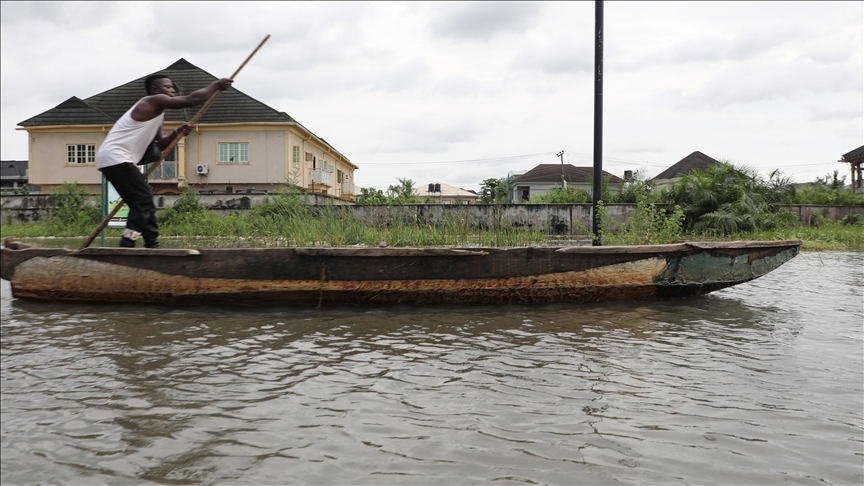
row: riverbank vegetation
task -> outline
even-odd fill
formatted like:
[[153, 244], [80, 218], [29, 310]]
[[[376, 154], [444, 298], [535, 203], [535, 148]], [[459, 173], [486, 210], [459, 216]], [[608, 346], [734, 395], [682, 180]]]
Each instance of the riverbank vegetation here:
[[[636, 203], [636, 209], [625, 222], [610, 217], [604, 203], [599, 207], [600, 227], [599, 240], [604, 245], [658, 244], [693, 240], [804, 240], [802, 250], [864, 250], [864, 217], [855, 214], [836, 223], [814, 213], [805, 226], [786, 208], [791, 204], [825, 204], [864, 205], [864, 197], [843, 188], [843, 182], [836, 173], [805, 186], [794, 186], [777, 171], [765, 181], [749, 169], [722, 163], [703, 171], [695, 171], [669, 187], [657, 190], [647, 181], [638, 177], [625, 181], [617, 193], [605, 192], [613, 203]], [[174, 206], [158, 212], [161, 235], [175, 246], [471, 246], [506, 247], [534, 245], [590, 244], [589, 235], [578, 241], [499, 221], [493, 227], [472, 219], [471, 212], [447, 211], [444, 221], [433, 221], [400, 207], [413, 201], [413, 181], [400, 179], [398, 185], [391, 186], [387, 192], [363, 189], [367, 204], [376, 201], [381, 206], [370, 224], [359, 221], [348, 206], [302, 205], [300, 194], [285, 192], [269, 197], [246, 214], [219, 216], [205, 208], [192, 190], [185, 190]], [[87, 205], [84, 189], [71, 182], [54, 191], [54, 206], [43, 221], [25, 224], [3, 224], [0, 236], [21, 238], [56, 237], [76, 238], [88, 235], [100, 222], [101, 208]], [[534, 199], [549, 203], [591, 202], [586, 191], [570, 187], [551, 191], [546, 196]], [[502, 196], [501, 187], [487, 180], [485, 195], [498, 202]], [[107, 229], [108, 238], [119, 238], [120, 229]]]

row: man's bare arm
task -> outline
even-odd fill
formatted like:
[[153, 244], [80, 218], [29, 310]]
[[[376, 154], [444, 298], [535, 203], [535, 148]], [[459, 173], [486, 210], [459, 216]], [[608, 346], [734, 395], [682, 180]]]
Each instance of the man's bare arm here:
[[170, 96], [166, 94], [158, 94], [146, 97], [143, 101], [136, 106], [131, 115], [134, 120], [139, 121], [146, 121], [152, 119], [166, 109], [181, 109], [199, 105], [204, 103], [217, 91], [224, 91], [231, 87], [233, 81], [227, 78], [223, 78], [215, 81], [206, 87], [195, 91], [185, 96]]
[[156, 108], [167, 109], [180, 109], [199, 105], [205, 102], [218, 90], [224, 91], [231, 87], [233, 81], [227, 78], [223, 78], [215, 81], [206, 87], [195, 91], [185, 96], [178, 96], [172, 97], [165, 95], [154, 95], [152, 102]]
[[159, 134], [160, 134], [159, 139], [160, 149], [165, 150], [176, 138], [185, 136], [193, 130], [194, 126], [189, 124], [184, 124], [179, 127], [171, 132], [167, 135], [162, 135], [162, 131], [160, 129]]

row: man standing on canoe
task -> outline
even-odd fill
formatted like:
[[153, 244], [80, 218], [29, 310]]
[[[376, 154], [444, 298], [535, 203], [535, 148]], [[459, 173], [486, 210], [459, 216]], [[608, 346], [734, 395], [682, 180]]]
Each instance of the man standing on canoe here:
[[203, 104], [218, 90], [224, 91], [231, 87], [232, 80], [227, 78], [216, 80], [206, 87], [185, 96], [176, 96], [172, 81], [166, 75], [152, 74], [145, 79], [146, 96], [133, 105], [113, 126], [99, 150], [96, 159], [98, 168], [112, 184], [129, 208], [127, 224], [118, 246], [133, 248], [139, 238], [143, 236], [145, 248], [158, 248], [158, 230], [152, 192], [143, 175], [136, 165], [143, 157], [148, 147], [154, 140], [158, 140], [160, 150], [164, 150], [178, 137], [186, 136], [194, 127], [186, 123], [165, 136], [161, 133], [165, 109], [181, 109]]

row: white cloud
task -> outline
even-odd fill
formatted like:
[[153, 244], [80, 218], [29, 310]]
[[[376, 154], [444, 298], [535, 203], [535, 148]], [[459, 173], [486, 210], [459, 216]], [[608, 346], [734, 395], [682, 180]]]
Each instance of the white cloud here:
[[548, 42], [544, 44], [534, 45], [526, 48], [517, 54], [511, 64], [514, 69], [521, 69], [536, 70], [543, 74], [564, 74], [585, 73], [593, 76], [594, 56], [593, 47], [585, 42], [578, 43], [573, 39], [568, 39], [563, 43]]
[[428, 24], [435, 36], [457, 40], [482, 40], [489, 41], [498, 34], [509, 32], [521, 32], [527, 30], [531, 25], [536, 15], [546, 6], [541, 2], [445, 2], [432, 4], [433, 18]]
[[817, 94], [826, 92], [841, 93], [860, 93], [864, 87], [859, 69], [851, 65], [841, 67], [818, 65], [809, 63], [783, 64], [759, 63], [758, 67], [748, 63], [731, 66], [711, 78], [707, 84], [691, 92], [681, 94], [679, 106], [689, 108], [711, 108], [722, 107], [737, 103], [754, 103], [773, 100], [798, 98], [806, 94]]
[[[476, 189], [483, 180], [557, 161], [556, 151], [568, 150], [568, 162], [590, 165], [593, 134], [593, 2], [74, 2], [1, 2], [0, 75], [2, 159], [27, 159], [27, 138], [15, 126], [73, 96], [85, 98], [168, 66], [181, 57], [217, 76], [229, 76], [267, 33], [273, 36], [237, 78], [236, 88], [280, 111], [289, 113], [360, 166], [356, 180], [359, 186], [385, 188], [399, 177]], [[864, 58], [864, 6], [859, 2], [605, 2], [604, 168], [618, 174], [642, 167], [656, 174], [694, 150], [771, 170], [778, 167], [804, 181], [827, 172], [813, 161], [832, 161], [861, 144]]]
[[[864, 109], [860, 103], [856, 105], [840, 105], [836, 103], [832, 105], [820, 105], [810, 106], [808, 109], [807, 119], [814, 122], [839, 120], [841, 121], [852, 122], [862, 118], [862, 112]], [[860, 133], [864, 134], [864, 129]], [[858, 124], [860, 129], [860, 121]]]
[[47, 2], [15, 2], [3, 1], [2, 6], [2, 14], [0, 24], [5, 28], [13, 28], [24, 22], [40, 25], [44, 28], [49, 28], [72, 32], [86, 30], [103, 25], [112, 21], [119, 9], [119, 4], [101, 3]]
[[378, 154], [387, 153], [404, 153], [439, 154], [446, 151], [456, 144], [473, 140], [483, 130], [477, 121], [467, 117], [462, 119], [454, 120], [439, 113], [426, 113], [419, 117], [401, 119], [398, 124], [394, 124], [387, 129], [391, 135], [388, 140], [378, 142], [370, 148], [370, 153]]

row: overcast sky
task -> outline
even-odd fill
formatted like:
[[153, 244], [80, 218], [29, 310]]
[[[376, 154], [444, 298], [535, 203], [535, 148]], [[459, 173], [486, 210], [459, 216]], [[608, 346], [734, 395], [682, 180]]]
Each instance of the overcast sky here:
[[[75, 96], [83, 99], [168, 66], [181, 57], [217, 77], [229, 76], [268, 33], [271, 39], [236, 78], [234, 87], [279, 111], [286, 112], [360, 166], [354, 178], [359, 187], [387, 188], [401, 176], [422, 185], [436, 181], [476, 191], [485, 179], [528, 170], [541, 163], [561, 163], [556, 153], [563, 150], [565, 164], [592, 166], [593, 122], [594, 2], [384, 2], [380, 3], [208, 2], [15, 2], [2, 2], [2, 127], [2, 160], [27, 160], [27, 133], [15, 129], [19, 123]], [[640, 170], [652, 177], [697, 149], [716, 159], [752, 167], [765, 174], [776, 168], [802, 183], [838, 170], [847, 175], [849, 167], [837, 159], [864, 143], [864, 66], [864, 2], [605, 2], [604, 170], [622, 177], [624, 170]]]

